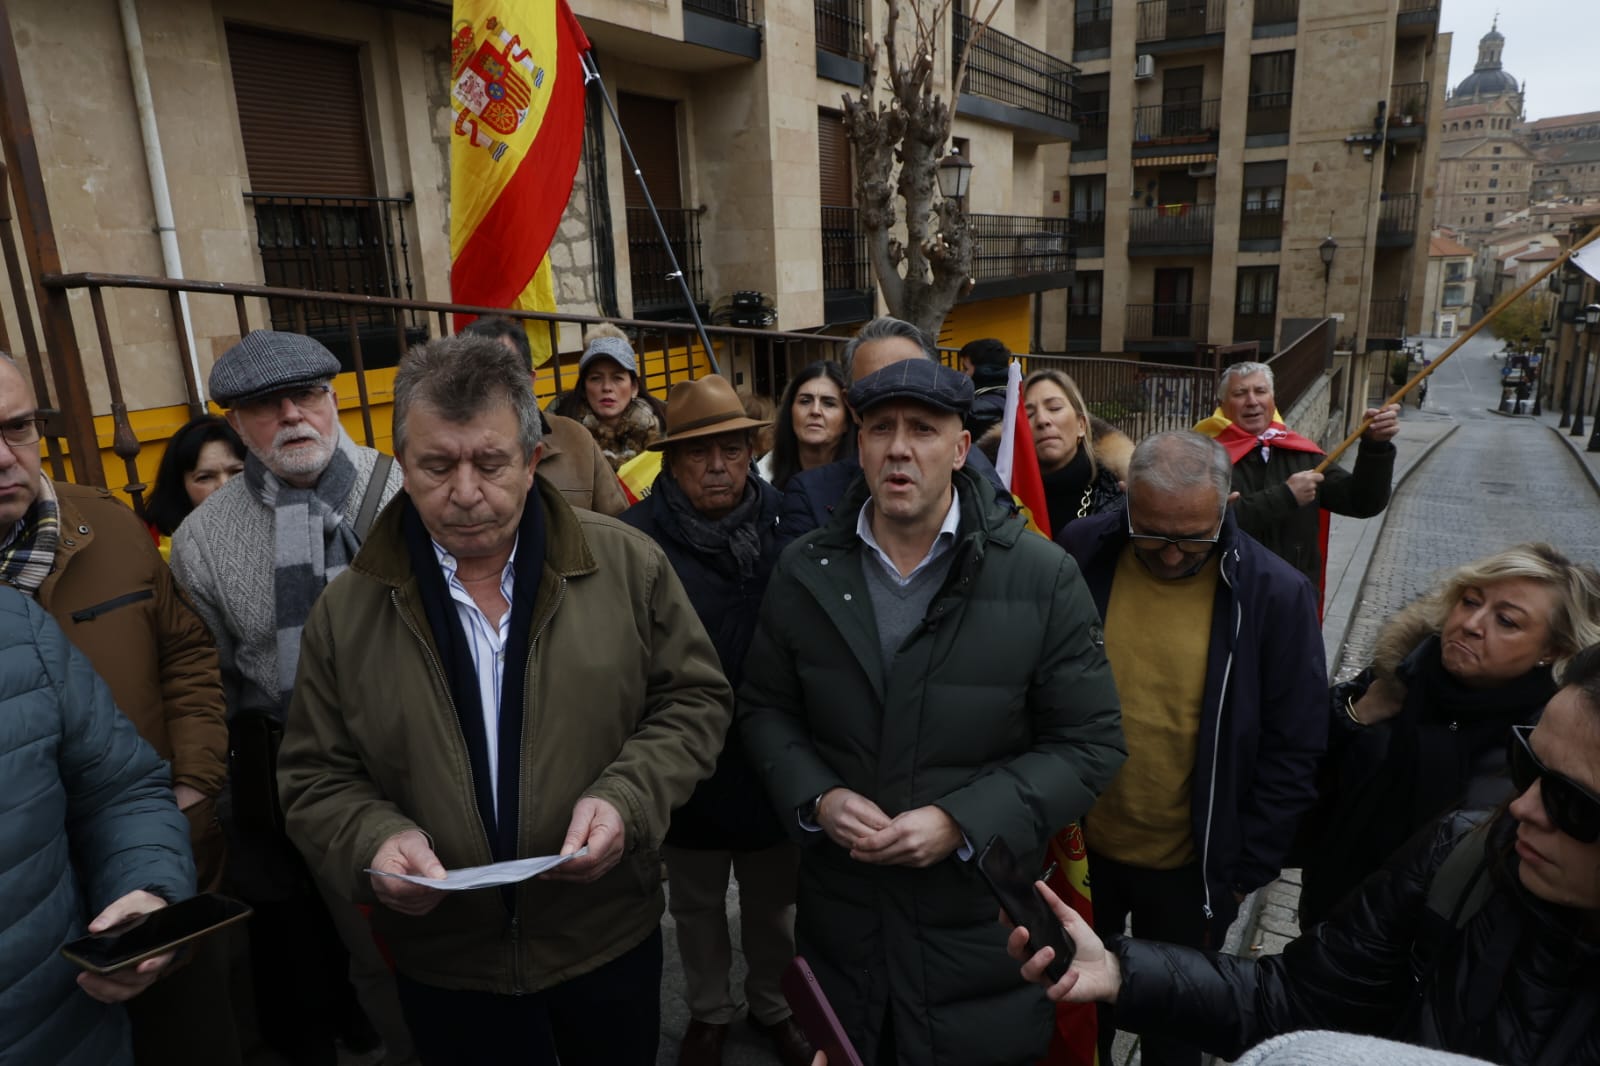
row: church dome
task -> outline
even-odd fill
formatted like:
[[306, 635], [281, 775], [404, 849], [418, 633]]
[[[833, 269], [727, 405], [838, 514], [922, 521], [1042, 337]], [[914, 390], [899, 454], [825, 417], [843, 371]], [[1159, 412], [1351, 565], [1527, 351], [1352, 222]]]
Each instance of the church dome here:
[[1519, 80], [1502, 68], [1501, 58], [1506, 38], [1497, 31], [1497, 17], [1489, 32], [1480, 39], [1478, 59], [1473, 71], [1455, 89], [1451, 99], [1486, 99], [1509, 95], [1516, 95], [1519, 91]]

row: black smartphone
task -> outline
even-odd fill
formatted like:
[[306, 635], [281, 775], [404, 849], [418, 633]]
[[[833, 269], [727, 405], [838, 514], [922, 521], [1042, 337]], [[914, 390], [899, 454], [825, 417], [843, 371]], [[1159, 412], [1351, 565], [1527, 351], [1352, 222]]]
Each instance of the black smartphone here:
[[1075, 955], [1075, 946], [1036, 888], [1037, 874], [1020, 863], [1002, 837], [997, 835], [990, 838], [978, 857], [977, 864], [979, 872], [1012, 923], [1028, 930], [1030, 956], [1048, 946], [1054, 949], [1055, 957], [1046, 969], [1053, 983], [1065, 975]]
[[137, 964], [145, 960], [177, 949], [199, 938], [248, 918], [253, 912], [247, 904], [219, 894], [201, 894], [135, 918], [104, 931], [69, 942], [61, 948], [62, 955], [81, 968], [95, 974], [108, 974]]
[[824, 1052], [828, 1066], [864, 1066], [804, 957], [796, 956], [780, 978], [780, 987], [793, 1013], [794, 1019], [815, 1051]]

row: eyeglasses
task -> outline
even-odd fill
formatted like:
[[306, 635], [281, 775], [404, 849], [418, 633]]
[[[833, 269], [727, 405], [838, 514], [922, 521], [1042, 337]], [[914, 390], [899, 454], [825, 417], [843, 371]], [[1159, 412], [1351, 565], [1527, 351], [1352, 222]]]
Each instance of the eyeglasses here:
[[1131, 513], [1128, 513], [1127, 530], [1132, 543], [1137, 549], [1153, 552], [1159, 552], [1169, 545], [1175, 545], [1181, 553], [1194, 555], [1203, 554], [1212, 550], [1220, 542], [1220, 523], [1216, 535], [1209, 538], [1181, 537], [1181, 538], [1135, 533], [1131, 523]]
[[241, 401], [237, 405], [238, 409], [247, 414], [254, 415], [278, 412], [286, 398], [298, 409], [305, 410], [316, 407], [331, 390], [328, 384], [318, 384], [279, 391]]
[[1519, 725], [1512, 728], [1508, 759], [1513, 784], [1519, 794], [1525, 793], [1537, 781], [1541, 786], [1541, 795], [1546, 813], [1556, 828], [1580, 843], [1590, 844], [1600, 840], [1600, 797], [1568, 777], [1546, 767], [1534, 753], [1529, 742], [1533, 726]]
[[41, 438], [42, 429], [45, 419], [41, 416], [15, 419], [0, 425], [0, 437], [7, 445], [20, 447], [38, 442]]

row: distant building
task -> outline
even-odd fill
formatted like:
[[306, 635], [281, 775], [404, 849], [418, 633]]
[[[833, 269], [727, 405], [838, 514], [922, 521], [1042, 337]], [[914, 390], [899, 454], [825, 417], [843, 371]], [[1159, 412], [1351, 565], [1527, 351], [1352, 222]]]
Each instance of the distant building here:
[[1501, 66], [1505, 37], [1494, 27], [1480, 39], [1478, 59], [1473, 71], [1452, 91], [1443, 108], [1439, 128], [1441, 142], [1434, 216], [1434, 227], [1449, 226], [1461, 232], [1468, 241], [1509, 215], [1528, 207], [1535, 163], [1533, 154], [1525, 147], [1518, 132], [1523, 122], [1524, 95], [1517, 79]]
[[1452, 337], [1473, 320], [1472, 307], [1476, 285], [1473, 269], [1474, 252], [1455, 239], [1449, 231], [1437, 231], [1431, 236], [1425, 290], [1427, 322], [1423, 323], [1434, 337], [1445, 338]]

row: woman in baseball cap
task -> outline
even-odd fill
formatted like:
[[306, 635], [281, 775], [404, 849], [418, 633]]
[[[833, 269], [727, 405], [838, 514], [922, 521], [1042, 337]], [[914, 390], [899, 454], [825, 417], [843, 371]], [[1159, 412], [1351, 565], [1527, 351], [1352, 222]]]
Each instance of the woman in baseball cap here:
[[643, 451], [664, 434], [664, 411], [660, 403], [643, 391], [636, 354], [626, 335], [616, 326], [601, 324], [590, 331], [583, 356], [579, 359], [579, 386], [552, 401], [550, 411], [579, 421], [595, 439], [614, 471]]

